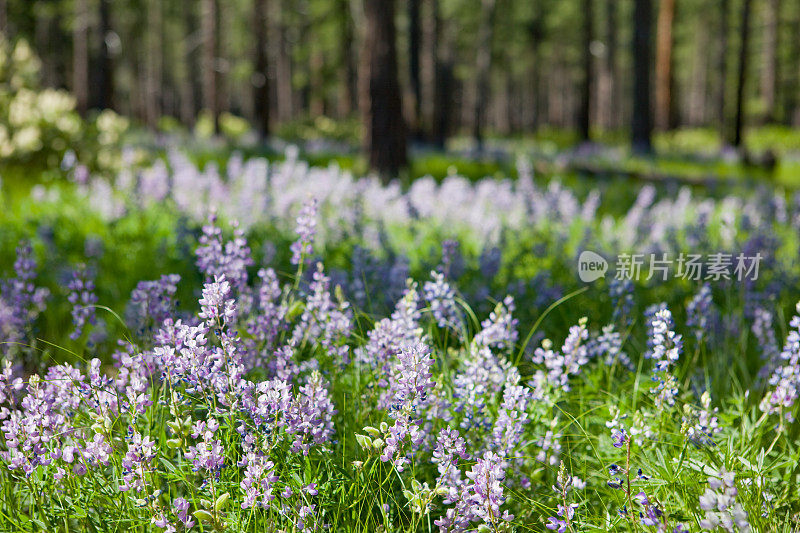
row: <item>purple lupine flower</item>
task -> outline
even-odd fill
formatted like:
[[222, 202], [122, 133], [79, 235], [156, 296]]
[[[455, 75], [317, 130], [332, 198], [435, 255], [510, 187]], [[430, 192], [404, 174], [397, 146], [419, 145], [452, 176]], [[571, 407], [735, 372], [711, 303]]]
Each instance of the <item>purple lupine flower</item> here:
[[303, 204], [296, 220], [296, 231], [298, 238], [291, 246], [292, 255], [291, 262], [294, 265], [299, 265], [303, 260], [308, 260], [313, 252], [313, 242], [316, 235], [317, 215], [318, 202], [315, 198], [309, 197]]
[[307, 384], [301, 387], [297, 399], [291, 403], [290, 407], [286, 413], [287, 427], [287, 433], [294, 436], [292, 443], [292, 451], [308, 455], [311, 446], [325, 443], [331, 440], [334, 434], [333, 417], [336, 412], [326, 385], [320, 373], [314, 370], [308, 379]]
[[349, 362], [349, 348], [343, 341], [350, 333], [352, 329], [352, 312], [348, 302], [341, 299], [335, 303], [331, 296], [330, 287], [330, 278], [325, 275], [322, 264], [318, 263], [309, 288], [310, 292], [307, 298], [305, 307], [298, 323], [292, 333], [292, 342], [298, 345], [304, 342], [318, 342], [334, 358], [346, 364]]
[[555, 530], [559, 533], [563, 533], [567, 530], [568, 524], [572, 522], [576, 510], [580, 505], [576, 503], [567, 505], [561, 504], [557, 504], [557, 516], [549, 517], [545, 527], [551, 530]]
[[502, 252], [500, 248], [495, 246], [490, 248], [488, 247], [484, 247], [479, 258], [479, 266], [482, 277], [488, 282], [495, 278], [495, 276], [499, 273], [502, 262]]
[[445, 503], [451, 503], [457, 500], [459, 490], [462, 485], [461, 471], [456, 467], [459, 458], [464, 459], [468, 458], [465, 441], [456, 429], [448, 427], [441, 430], [437, 437], [436, 444], [432, 456], [432, 462], [436, 463], [439, 474], [436, 481], [436, 488], [446, 492], [444, 497]]
[[438, 270], [443, 273], [446, 278], [452, 280], [457, 280], [463, 274], [464, 266], [463, 257], [460, 252], [460, 243], [452, 239], [447, 239], [442, 242], [442, 262]]
[[691, 328], [696, 338], [699, 343], [703, 342], [713, 304], [710, 284], [705, 283], [687, 305], [687, 320], [686, 325]]
[[620, 427], [621, 428], [614, 428], [612, 431], [612, 443], [615, 448], [620, 448], [626, 444], [629, 439], [629, 436], [624, 428]]
[[780, 354], [780, 362], [771, 375], [769, 380], [770, 388], [765, 395], [760, 404], [760, 409], [764, 412], [770, 414], [783, 410], [785, 418], [789, 421], [794, 420], [791, 410], [800, 393], [800, 303], [796, 305], [797, 313], [790, 321], [791, 329], [787, 336], [783, 349]]
[[493, 445], [496, 452], [502, 457], [512, 457], [517, 446], [521, 441], [525, 427], [529, 419], [527, 407], [531, 397], [530, 390], [519, 384], [520, 380], [519, 372], [513, 367], [509, 372], [504, 392], [503, 400], [493, 430]]
[[263, 381], [256, 384], [249, 400], [244, 403], [243, 407], [248, 413], [256, 428], [271, 435], [287, 427], [286, 414], [290, 409], [293, 400], [291, 386], [287, 381], [277, 378], [271, 380]]
[[483, 456], [477, 459], [476, 463], [466, 475], [471, 482], [466, 488], [470, 515], [476, 520], [481, 520], [486, 524], [496, 528], [501, 521], [509, 521], [514, 518], [506, 512], [500, 514], [500, 507], [505, 501], [502, 483], [505, 477], [503, 465], [505, 460], [493, 452], [485, 452]]
[[81, 337], [86, 324], [96, 325], [96, 312], [95, 305], [98, 300], [95, 290], [94, 280], [85, 267], [81, 267], [73, 273], [72, 278], [68, 285], [69, 293], [68, 300], [73, 306], [71, 312], [74, 329], [69, 335], [72, 340], [76, 340]]
[[214, 431], [206, 430], [195, 434], [196, 439], [198, 435], [202, 437], [202, 441], [193, 446], [189, 446], [185, 454], [186, 458], [192, 462], [194, 471], [206, 471], [217, 477], [225, 461], [221, 439], [214, 439]]
[[751, 530], [747, 513], [736, 499], [738, 492], [735, 482], [735, 473], [722, 469], [714, 475], [708, 478], [708, 487], [699, 500], [700, 507], [705, 513], [705, 517], [698, 523], [703, 530], [715, 531], [719, 528], [729, 532], [747, 532]]
[[461, 426], [466, 432], [474, 428], [487, 429], [491, 427], [492, 422], [488, 412], [485, 408], [487, 399], [493, 397], [502, 389], [510, 368], [509, 362], [496, 356], [488, 347], [480, 347], [476, 344], [470, 347], [469, 353], [462, 363], [461, 367], [453, 379], [454, 410], [462, 416]]
[[701, 445], [713, 444], [713, 436], [721, 431], [717, 416], [718, 408], [711, 408], [711, 397], [709, 392], [705, 391], [701, 396], [700, 400], [701, 406], [700, 410], [688, 409], [684, 411], [692, 414], [692, 418], [688, 418], [684, 415], [684, 423], [687, 428], [686, 434], [689, 439], [696, 444]]
[[444, 274], [434, 271], [431, 272], [432, 281], [425, 282], [423, 289], [424, 296], [430, 307], [431, 312], [439, 327], [443, 328], [447, 327], [455, 329], [459, 326], [461, 320], [460, 315], [455, 298], [455, 292], [450, 285], [445, 280]]
[[147, 481], [146, 476], [153, 467], [153, 462], [157, 455], [155, 443], [149, 436], [143, 436], [132, 428], [129, 428], [127, 439], [128, 443], [128, 449], [125, 456], [122, 460], [123, 474], [123, 481], [119, 486], [119, 491], [126, 491], [131, 490], [136, 493], [142, 493], [146, 488]]
[[609, 281], [608, 288], [613, 310], [612, 319], [616, 322], [622, 320], [622, 327], [630, 325], [632, 318], [632, 313], [634, 302], [633, 296], [634, 290], [633, 280], [627, 279], [620, 280], [615, 277]]
[[498, 303], [488, 318], [481, 323], [482, 329], [475, 337], [474, 341], [480, 346], [494, 347], [502, 349], [512, 347], [517, 342], [518, 336], [517, 328], [518, 320], [512, 317], [515, 308], [513, 296], [507, 296], [502, 303]]
[[623, 350], [623, 340], [621, 334], [616, 329], [613, 323], [603, 327], [600, 335], [590, 339], [587, 345], [588, 354], [590, 358], [595, 358], [602, 359], [605, 364], [611, 366], [618, 363], [625, 368], [631, 371], [634, 369], [629, 357]]
[[188, 529], [194, 526], [196, 522], [191, 517], [188, 512], [190, 507], [189, 502], [184, 498], [180, 497], [173, 500], [173, 506], [175, 513], [182, 524]]
[[648, 343], [649, 350], [647, 355], [655, 360], [652, 380], [658, 384], [650, 390], [655, 396], [656, 407], [660, 408], [665, 405], [673, 406], [678, 393], [677, 382], [670, 369], [679, 359], [682, 349], [682, 336], [675, 333], [672, 315], [668, 309], [662, 308], [655, 312], [649, 324], [651, 334]]
[[562, 435], [553, 430], [558, 420], [554, 418], [551, 424], [551, 429], [546, 430], [543, 436], [536, 441], [536, 445], [539, 449], [535, 457], [536, 461], [541, 464], [554, 466], [559, 464], [562, 447], [560, 441]]
[[385, 462], [392, 460], [400, 472], [409, 459], [398, 455], [404, 440], [408, 436], [413, 446], [418, 446], [423, 438], [417, 419], [422, 409], [428, 403], [428, 394], [435, 385], [432, 379], [431, 368], [434, 362], [429, 348], [420, 342], [414, 346], [400, 351], [391, 374], [387, 396], [391, 398], [389, 414], [396, 422], [389, 430], [389, 434], [385, 440], [385, 447], [380, 459]]
[[[5, 280], [0, 280], [0, 342], [6, 346], [6, 357], [11, 359], [21, 354], [30, 355], [22, 345], [26, 340], [26, 336], [30, 335], [36, 318], [44, 311], [46, 300], [50, 292], [45, 288], [36, 287], [35, 282], [37, 265], [33, 255], [33, 250], [30, 244], [26, 242], [21, 242], [16, 251], [17, 256], [14, 265], [15, 277]], [[22, 361], [14, 361], [18, 364]]]
[[534, 376], [534, 382], [545, 383], [559, 388], [566, 393], [571, 389], [569, 382], [570, 376], [579, 374], [583, 365], [589, 361], [589, 352], [585, 342], [588, 338], [587, 322], [586, 318], [581, 318], [578, 324], [571, 327], [560, 352], [553, 352], [551, 343], [547, 338], [542, 342], [542, 346], [534, 351], [533, 362], [537, 364], [544, 364], [548, 372], [538, 370]]
[[238, 465], [245, 467], [244, 477], [240, 484], [241, 488], [245, 493], [244, 499], [241, 505], [241, 509], [247, 509], [255, 506], [264, 508], [269, 507], [271, 501], [275, 499], [274, 490], [274, 485], [279, 480], [278, 476], [274, 473], [275, 464], [264, 455], [249, 451]]
[[203, 289], [202, 297], [199, 301], [201, 308], [201, 312], [198, 316], [206, 321], [206, 324], [211, 328], [219, 328], [223, 325], [234, 323], [236, 318], [236, 308], [235, 301], [230, 296], [231, 288], [230, 284], [226, 279], [224, 275], [220, 276], [215, 276], [213, 283], [205, 283]]
[[409, 348], [422, 340], [422, 331], [419, 325], [421, 314], [416, 283], [409, 281], [406, 291], [401, 299], [397, 303], [395, 309], [390, 318], [381, 319], [368, 334], [368, 340], [363, 347], [356, 350], [357, 359], [361, 362], [388, 373], [390, 359], [396, 354], [398, 349]]
[[175, 533], [176, 529], [174, 525], [169, 521], [163, 511], [159, 510], [155, 514], [151, 519], [151, 523], [157, 527], [163, 529], [165, 533]]
[[177, 291], [177, 286], [181, 278], [176, 274], [162, 275], [159, 280], [149, 281], [140, 281], [132, 292], [129, 301], [129, 315], [131, 323], [139, 330], [143, 331], [151, 320], [153, 326], [160, 327], [166, 319], [173, 315], [175, 306], [174, 298]]
[[[555, 530], [559, 533], [565, 533], [567, 528], [567, 524], [565, 520], [560, 519], [556, 517], [550, 516], [545, 526], [546, 528], [551, 530]], [[562, 506], [559, 504], [559, 513], [563, 512]]]
[[761, 307], [757, 307], [754, 312], [754, 319], [751, 328], [761, 352], [761, 359], [765, 362], [759, 373], [759, 378], [766, 378], [780, 365], [781, 357], [781, 351], [775, 336], [772, 313]]
[[[255, 308], [257, 312], [246, 323], [247, 332], [252, 339], [251, 343], [246, 340], [248, 350], [251, 354], [250, 358], [254, 364], [263, 363], [268, 358], [268, 354], [275, 350], [280, 339], [280, 333], [288, 327], [286, 316], [288, 309], [287, 304], [281, 301], [282, 292], [275, 272], [272, 268], [259, 270], [258, 275], [261, 280], [256, 296]], [[289, 376], [275, 374], [284, 379], [289, 379]], [[266, 361], [269, 366], [271, 361]]]
[[243, 232], [235, 221], [231, 224], [233, 228], [233, 239], [223, 243], [222, 230], [216, 225], [217, 217], [212, 213], [208, 218], [208, 222], [203, 228], [203, 234], [199, 239], [200, 247], [196, 250], [197, 262], [198, 267], [208, 280], [223, 276], [229, 281], [236, 290], [242, 293], [246, 290], [248, 277], [247, 268], [253, 264], [251, 253]]

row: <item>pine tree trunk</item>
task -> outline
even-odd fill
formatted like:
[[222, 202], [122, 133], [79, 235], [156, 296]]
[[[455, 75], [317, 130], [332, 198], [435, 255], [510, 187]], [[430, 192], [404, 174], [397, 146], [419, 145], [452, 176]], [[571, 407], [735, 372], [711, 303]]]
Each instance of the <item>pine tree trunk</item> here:
[[708, 73], [712, 70], [708, 55], [702, 52], [710, 48], [711, 36], [705, 29], [709, 22], [703, 16], [695, 22], [696, 47], [698, 51], [693, 58], [691, 82], [689, 86], [687, 122], [689, 126], [698, 127], [705, 125], [707, 118]]
[[276, 66], [276, 84], [278, 116], [280, 121], [287, 121], [291, 119], [294, 113], [293, 90], [292, 84], [293, 68], [290, 47], [288, 42], [289, 22], [289, 9], [285, 0], [281, 0], [278, 6], [279, 21]]
[[751, 0], [743, 0], [741, 15], [740, 35], [741, 34], [738, 66], [737, 79], [736, 106], [735, 125], [733, 134], [732, 145], [737, 148], [741, 146], [743, 137], [744, 119], [744, 96], [747, 77], [749, 36], [749, 21], [751, 9]]
[[604, 130], [609, 131], [615, 127], [616, 113], [615, 84], [616, 62], [616, 9], [615, 0], [606, 0], [605, 5], [605, 49], [597, 86], [596, 110], [594, 114], [599, 124]]
[[[800, 39], [791, 39], [790, 54], [791, 60], [789, 63], [788, 75], [785, 80], [785, 89], [783, 98], [784, 104], [784, 123], [789, 126], [796, 127], [800, 124], [800, 86]], [[791, 21], [792, 35], [800, 35], [800, 13], [797, 13]]]
[[89, 100], [89, 57], [88, 34], [88, 0], [75, 0], [75, 5], [73, 35], [73, 93], [76, 99], [76, 108], [81, 114], [85, 114], [88, 108]]
[[202, 89], [200, 79], [200, 71], [198, 57], [201, 41], [201, 32], [197, 30], [197, 16], [196, 12], [197, 4], [196, 0], [188, 0], [182, 5], [183, 17], [183, 35], [181, 52], [183, 66], [180, 81], [181, 119], [183, 124], [193, 127], [202, 102]]
[[407, 163], [405, 128], [403, 121], [402, 104], [397, 64], [395, 16], [395, 0], [364, 0], [364, 9], [366, 20], [366, 32], [363, 58], [365, 62], [363, 70], [365, 76], [363, 81], [366, 133], [366, 149], [370, 168], [378, 173], [385, 180], [395, 177]]
[[420, 74], [421, 24], [420, 18], [421, 0], [407, 0], [408, 20], [409, 27], [408, 32], [409, 75], [410, 79], [411, 91], [413, 96], [412, 109], [412, 121], [410, 128], [415, 138], [419, 139], [421, 135], [421, 78]]
[[268, 47], [268, 40], [267, 36], [268, 26], [267, 14], [268, 10], [267, 0], [254, 0], [253, 7], [253, 30], [255, 39], [253, 89], [253, 106], [257, 128], [261, 137], [266, 138], [270, 131], [270, 93], [268, 59], [267, 53]]
[[161, 63], [163, 59], [162, 53], [163, 49], [162, 34], [162, 0], [149, 0], [147, 6], [148, 12], [148, 29], [146, 33], [147, 43], [147, 73], [145, 90], [146, 96], [145, 119], [148, 126], [154, 129], [161, 114], [162, 80], [162, 68]]
[[109, 44], [112, 34], [111, 9], [111, 4], [110, 0], [100, 0], [98, 4], [100, 25], [99, 32], [99, 55], [97, 65], [97, 77], [98, 83], [96, 105], [99, 109], [113, 108], [114, 104], [114, 78], [112, 54]]
[[473, 135], [479, 150], [482, 149], [484, 129], [486, 118], [486, 111], [490, 95], [490, 78], [492, 59], [492, 48], [496, 0], [481, 0], [481, 17], [479, 25], [477, 43], [476, 66], [473, 109]]
[[652, 151], [651, 137], [652, 125], [650, 96], [651, 86], [650, 81], [652, 17], [652, 0], [635, 0], [633, 19], [634, 30], [633, 35], [634, 83], [632, 115], [631, 123], [632, 127], [632, 149], [638, 153], [648, 153]]
[[338, 0], [339, 15], [341, 22], [341, 35], [339, 40], [340, 48], [340, 60], [342, 67], [340, 71], [340, 88], [341, 92], [338, 99], [338, 114], [340, 118], [348, 118], [357, 107], [357, 75], [354, 54], [354, 26], [351, 13], [350, 0]]
[[[767, 0], [767, 7], [765, 13], [764, 29], [763, 70], [761, 76], [761, 91], [764, 102], [765, 122], [774, 122], [776, 118], [776, 97], [778, 82], [778, 61], [777, 56], [779, 45], [780, 0]], [[796, 34], [794, 38], [799, 38]]]
[[593, 5], [593, 0], [583, 0], [582, 4], [583, 12], [582, 16], [583, 20], [582, 70], [583, 74], [582, 82], [580, 87], [578, 121], [578, 133], [581, 141], [590, 141], [591, 100], [591, 89], [593, 77], [593, 59], [591, 51], [591, 47], [593, 39], [593, 15], [592, 11]]
[[217, 52], [218, 48], [217, 37], [217, 0], [202, 0], [202, 10], [201, 17], [203, 48], [203, 106], [211, 115], [213, 120], [215, 133], [219, 131], [219, 107], [217, 61]]
[[541, 123], [541, 117], [543, 113], [542, 96], [545, 91], [543, 89], [542, 76], [543, 74], [541, 56], [541, 45], [544, 37], [543, 28], [543, 15], [540, 3], [533, 6], [534, 12], [528, 31], [528, 37], [530, 41], [531, 64], [529, 70], [530, 79], [528, 85], [529, 101], [530, 113], [529, 126], [532, 131], [537, 131]]
[[716, 99], [717, 107], [716, 111], [720, 137], [725, 143], [729, 138], [727, 127], [727, 120], [726, 113], [728, 60], [727, 62], [729, 30], [729, 18], [730, 0], [719, 0], [719, 9], [720, 27], [719, 44], [717, 60], [717, 69], [719, 76]]
[[657, 22], [656, 61], [655, 112], [655, 127], [662, 131], [669, 129], [673, 102], [671, 91], [673, 76], [672, 72], [673, 54], [673, 24], [675, 13], [675, 0], [660, 0]]
[[433, 30], [433, 42], [431, 46], [432, 61], [434, 65], [434, 97], [432, 119], [432, 132], [431, 139], [434, 145], [440, 149], [444, 149], [449, 131], [452, 113], [452, 94], [454, 87], [452, 48], [450, 41], [445, 32], [444, 22], [441, 17], [439, 0], [432, 0]]

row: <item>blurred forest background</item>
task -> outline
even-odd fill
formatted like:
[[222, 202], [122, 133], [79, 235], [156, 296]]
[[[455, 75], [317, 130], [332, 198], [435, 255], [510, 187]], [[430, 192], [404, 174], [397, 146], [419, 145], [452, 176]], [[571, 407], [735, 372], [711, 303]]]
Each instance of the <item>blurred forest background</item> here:
[[[628, 146], [636, 153], [650, 153], [653, 133], [693, 130], [686, 143], [690, 148], [700, 137], [718, 152], [742, 146], [749, 127], [789, 137], [800, 122], [800, 3], [796, 0], [0, 0], [0, 28], [10, 43], [25, 39], [40, 58], [39, 80], [43, 86], [68, 89], [74, 96], [77, 111], [85, 116], [109, 108], [157, 132], [203, 126], [219, 131], [221, 121], [243, 118], [263, 139], [319, 136], [364, 147], [369, 167], [392, 176], [408, 164], [408, 147], [446, 148], [449, 139], [462, 139], [477, 152], [491, 139], [549, 138], [580, 147], [587, 141]], [[757, 156], [738, 151], [738, 156], [770, 168], [776, 156], [769, 140]]]

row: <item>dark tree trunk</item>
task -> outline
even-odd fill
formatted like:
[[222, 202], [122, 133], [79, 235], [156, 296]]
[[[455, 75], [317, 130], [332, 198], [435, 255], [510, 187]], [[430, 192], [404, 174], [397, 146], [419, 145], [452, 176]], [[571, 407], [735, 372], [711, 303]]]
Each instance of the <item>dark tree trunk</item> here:
[[219, 107], [217, 61], [217, 0], [202, 0], [203, 9], [201, 15], [203, 50], [203, 107], [210, 112], [213, 120], [215, 133], [219, 131]]
[[727, 62], [728, 49], [729, 27], [729, 18], [730, 0], [719, 0], [720, 33], [719, 38], [719, 46], [717, 60], [717, 69], [719, 76], [716, 99], [717, 108], [716, 110], [720, 137], [724, 143], [729, 139], [727, 128], [727, 120], [726, 113], [728, 60]]
[[89, 77], [88, 12], [88, 0], [75, 0], [75, 5], [73, 35], [73, 92], [76, 99], [76, 108], [81, 114], [85, 114], [88, 108], [89, 102]]
[[99, 20], [100, 24], [99, 33], [99, 55], [96, 68], [97, 90], [95, 102], [95, 107], [102, 109], [114, 107], [114, 83], [112, 53], [109, 44], [112, 43], [113, 34], [111, 18], [111, 0], [100, 0], [98, 4], [99, 8]]
[[268, 41], [267, 35], [268, 27], [267, 13], [268, 8], [267, 0], [254, 0], [253, 9], [253, 18], [255, 42], [254, 66], [255, 70], [253, 78], [253, 106], [257, 127], [261, 137], [266, 138], [270, 131], [270, 93], [268, 59], [267, 53]]
[[309, 109], [311, 117], [322, 116], [325, 114], [325, 105], [324, 82], [323, 71], [325, 60], [322, 50], [314, 50], [311, 55], [309, 65]]
[[379, 173], [384, 180], [397, 176], [401, 168], [405, 167], [407, 163], [405, 128], [403, 121], [402, 104], [397, 64], [395, 20], [395, 0], [364, 0], [364, 9], [366, 20], [366, 34], [364, 44], [364, 93], [366, 136], [366, 149], [370, 168]]
[[540, 2], [533, 6], [534, 11], [532, 19], [528, 28], [528, 35], [530, 42], [531, 57], [529, 90], [530, 114], [530, 127], [532, 131], [537, 131], [541, 123], [542, 107], [541, 103], [543, 91], [542, 76], [541, 44], [544, 40], [544, 29], [542, 8]]
[[[787, 71], [788, 75], [784, 79], [785, 89], [783, 98], [784, 104], [784, 121], [787, 126], [796, 126], [800, 125], [800, 110], [798, 107], [800, 92], [800, 39], [791, 39], [790, 54], [791, 59], [789, 63], [790, 67]], [[791, 23], [792, 35], [800, 35], [800, 12], [793, 17]]]
[[673, 24], [675, 13], [675, 0], [660, 0], [657, 22], [656, 65], [655, 110], [655, 126], [662, 131], [669, 129], [672, 112], [673, 100], [671, 92], [673, 76], [672, 70], [673, 62]]
[[473, 135], [479, 150], [482, 149], [487, 107], [490, 95], [490, 79], [492, 59], [492, 51], [494, 24], [496, 9], [496, 0], [481, 0], [481, 17], [478, 30], [477, 43], [475, 86], [473, 114]]
[[350, 0], [339, 0], [338, 5], [341, 22], [340, 53], [340, 59], [342, 67], [340, 71], [342, 78], [340, 82], [341, 92], [338, 101], [338, 113], [341, 118], [347, 118], [357, 107], [357, 74], [354, 50], [354, 26], [350, 6]]
[[738, 66], [737, 79], [736, 106], [735, 124], [732, 142], [733, 146], [737, 148], [741, 146], [743, 136], [744, 120], [744, 94], [747, 77], [748, 59], [749, 33], [749, 21], [751, 9], [751, 0], [743, 0], [741, 15], [741, 20], [740, 31], [741, 37]]
[[200, 109], [203, 98], [203, 94], [198, 56], [202, 40], [202, 31], [198, 30], [197, 17], [197, 0], [188, 0], [183, 5], [184, 46], [182, 50], [185, 64], [185, 68], [181, 81], [181, 115], [183, 124], [194, 126], [196, 116]]
[[635, 153], [648, 153], [652, 151], [651, 139], [652, 125], [650, 96], [651, 86], [650, 80], [652, 17], [652, 0], [635, 0], [633, 19], [633, 41], [634, 77], [632, 117], [632, 147]]
[[761, 76], [761, 92], [764, 100], [765, 110], [765, 122], [776, 122], [776, 97], [778, 82], [778, 65], [780, 6], [780, 0], [768, 0], [765, 13], [763, 70]]
[[441, 16], [439, 5], [439, 0], [432, 0], [433, 26], [433, 41], [431, 47], [432, 60], [434, 67], [434, 97], [432, 119], [432, 132], [431, 139], [434, 145], [440, 149], [444, 149], [449, 131], [452, 109], [452, 92], [454, 88], [453, 65], [451, 47], [448, 39], [444, 39], [445, 33], [444, 22]]
[[616, 81], [616, 70], [617, 66], [616, 59], [617, 39], [616, 0], [606, 0], [605, 5], [605, 51], [603, 59], [601, 75], [598, 79], [597, 92], [598, 108], [595, 113], [602, 127], [606, 130], [610, 130], [616, 127], [617, 120]]
[[593, 0], [582, 0], [583, 16], [583, 33], [582, 68], [583, 76], [580, 91], [580, 99], [578, 117], [578, 130], [580, 141], [590, 141], [591, 91], [593, 77], [593, 59], [591, 49], [593, 38]]
[[408, 46], [409, 60], [409, 72], [412, 95], [413, 95], [413, 117], [411, 127], [412, 132], [415, 138], [419, 139], [421, 135], [421, 82], [420, 69], [421, 29], [420, 12], [421, 0], [409, 0], [407, 5], [409, 24]]
[[278, 38], [276, 60], [276, 86], [278, 117], [282, 121], [290, 120], [293, 116], [294, 112], [293, 89], [292, 83], [293, 67], [289, 39], [289, 14], [290, 8], [287, 4], [286, 0], [280, 0], [279, 7], [279, 19]]
[[147, 125], [154, 129], [162, 111], [161, 103], [162, 93], [162, 72], [163, 50], [162, 31], [163, 17], [161, 0], [150, 0], [147, 4], [148, 11], [147, 13], [148, 29], [146, 33], [147, 43], [145, 98], [145, 117]]

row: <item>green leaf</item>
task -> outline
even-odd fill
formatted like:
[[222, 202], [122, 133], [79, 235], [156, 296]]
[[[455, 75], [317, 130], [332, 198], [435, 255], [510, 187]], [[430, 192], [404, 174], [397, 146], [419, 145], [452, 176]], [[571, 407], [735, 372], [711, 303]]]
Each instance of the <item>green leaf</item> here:
[[364, 431], [368, 433], [373, 437], [380, 437], [381, 435], [380, 431], [376, 428], [369, 426], [367, 426], [363, 428]]
[[372, 445], [371, 441], [368, 436], [360, 434], [356, 434], [355, 437], [357, 442], [362, 449], [369, 450]]
[[212, 514], [208, 511], [200, 509], [193, 512], [193, 515], [198, 519], [205, 522], [213, 522], [214, 518]]
[[217, 498], [214, 504], [214, 509], [218, 512], [222, 510], [226, 505], [230, 498], [230, 494], [226, 492]]
[[182, 439], [175, 438], [173, 439], [168, 439], [166, 442], [168, 447], [172, 449], [176, 449], [181, 447], [182, 441]]
[[305, 306], [304, 302], [300, 301], [296, 301], [290, 308], [287, 314], [287, 319], [290, 321], [300, 315], [305, 310]]

